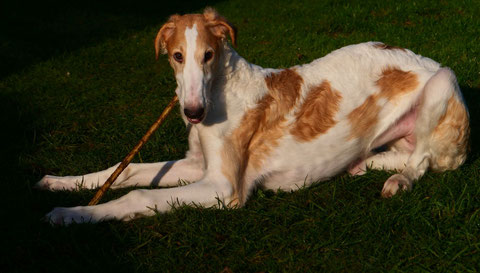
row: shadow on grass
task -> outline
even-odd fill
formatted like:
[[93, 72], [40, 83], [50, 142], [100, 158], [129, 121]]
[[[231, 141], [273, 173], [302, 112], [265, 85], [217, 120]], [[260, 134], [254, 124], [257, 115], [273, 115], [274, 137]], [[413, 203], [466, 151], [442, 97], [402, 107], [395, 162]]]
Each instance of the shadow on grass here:
[[87, 203], [91, 196], [88, 192], [65, 192], [61, 194], [45, 191], [33, 191], [31, 186], [40, 176], [54, 170], [45, 170], [42, 166], [34, 164], [29, 158], [43, 140], [39, 139], [41, 134], [43, 119], [39, 105], [43, 102], [30, 100], [28, 94], [16, 94], [0, 92], [0, 124], [2, 124], [2, 133], [0, 133], [0, 182], [3, 186], [0, 195], [0, 217], [8, 221], [9, 225], [2, 225], [0, 230], [4, 237], [0, 246], [0, 272], [135, 272], [136, 265], [130, 262], [135, 259], [128, 256], [131, 246], [130, 242], [126, 241], [125, 234], [133, 232], [131, 226], [123, 224], [112, 228], [108, 223], [96, 225], [74, 225], [68, 229], [53, 228], [45, 222], [41, 220], [43, 215], [55, 206], [60, 204], [70, 206]]
[[467, 105], [469, 109], [470, 117], [470, 126], [471, 130], [470, 141], [470, 148], [471, 148], [469, 156], [467, 160], [467, 164], [474, 161], [480, 157], [480, 142], [475, 140], [480, 139], [480, 108], [478, 103], [480, 100], [480, 88], [471, 88], [463, 86], [462, 85], [461, 89], [465, 99]]
[[100, 42], [104, 39], [114, 37], [147, 27], [147, 26], [158, 25], [165, 21], [168, 16], [174, 13], [186, 13], [201, 9], [208, 5], [212, 5], [220, 1], [190, 0], [177, 1], [153, 0], [146, 0], [128, 1], [124, 0], [112, 1], [75, 0], [71, 1], [52, 0], [54, 1], [8, 0], [0, 4], [0, 57], [0, 79], [12, 73], [20, 70], [30, 65], [56, 55]]

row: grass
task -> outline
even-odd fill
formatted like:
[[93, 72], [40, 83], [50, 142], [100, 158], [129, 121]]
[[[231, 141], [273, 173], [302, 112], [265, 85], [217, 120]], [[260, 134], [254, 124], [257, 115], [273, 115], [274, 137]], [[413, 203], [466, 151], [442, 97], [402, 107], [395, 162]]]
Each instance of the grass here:
[[[212, 272], [220, 272], [226, 267], [235, 272], [394, 271], [477, 272], [480, 264], [480, 153], [479, 139], [480, 43], [480, 3], [476, 1], [288, 1], [284, 0], [246, 1], [239, 0], [211, 2], [194, 1], [170, 4], [148, 0], [106, 2], [57, 0], [48, 2], [6, 1], [0, 10], [0, 118], [2, 127], [0, 137], [1, 224], [0, 272]], [[66, 228], [52, 227], [41, 221], [41, 217], [55, 206], [73, 206], [88, 203], [94, 191], [66, 192], [47, 192], [32, 190], [32, 185], [47, 173], [59, 175], [80, 174], [101, 170], [120, 161], [156, 118], [173, 94], [175, 80], [165, 58], [154, 62], [153, 39], [158, 29], [170, 14], [200, 11], [206, 4], [215, 7], [239, 28], [238, 52], [252, 62], [267, 67], [285, 67], [308, 62], [344, 45], [373, 40], [409, 48], [418, 53], [432, 58], [455, 71], [470, 109], [472, 132], [471, 152], [466, 164], [458, 170], [439, 174], [429, 172], [415, 186], [413, 191], [385, 200], [378, 196], [383, 183], [391, 173], [373, 170], [360, 177], [341, 176], [292, 193], [257, 190], [243, 209], [231, 210], [179, 207], [169, 213], [128, 222], [75, 225]], [[136, 162], [158, 161], [182, 157], [187, 148], [184, 128], [177, 113], [169, 118], [136, 158]], [[116, 199], [130, 190], [109, 191], [104, 200]]]

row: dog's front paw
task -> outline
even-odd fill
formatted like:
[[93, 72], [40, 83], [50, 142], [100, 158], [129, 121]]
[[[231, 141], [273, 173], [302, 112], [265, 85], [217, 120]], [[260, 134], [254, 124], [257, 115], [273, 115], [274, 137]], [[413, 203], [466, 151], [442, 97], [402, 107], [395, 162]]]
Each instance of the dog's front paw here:
[[45, 215], [44, 219], [48, 222], [53, 225], [63, 225], [67, 226], [73, 223], [80, 223], [97, 222], [93, 218], [91, 214], [83, 207], [73, 207], [69, 208], [63, 207], [55, 207], [52, 211]]
[[76, 190], [82, 187], [82, 183], [83, 181], [77, 177], [71, 176], [62, 177], [56, 176], [46, 175], [38, 182], [34, 185], [35, 188], [40, 189], [53, 191], [62, 190]]
[[411, 189], [412, 185], [412, 184], [408, 179], [408, 178], [401, 174], [395, 174], [390, 177], [384, 184], [381, 195], [385, 198], [389, 198], [391, 197], [397, 193], [399, 189], [401, 189], [405, 191]]

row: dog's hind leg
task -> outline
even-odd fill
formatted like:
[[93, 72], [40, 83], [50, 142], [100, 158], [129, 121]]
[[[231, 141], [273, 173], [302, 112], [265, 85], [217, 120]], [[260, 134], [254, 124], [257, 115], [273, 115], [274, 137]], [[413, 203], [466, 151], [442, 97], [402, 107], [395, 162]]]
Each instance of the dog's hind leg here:
[[402, 171], [405, 167], [409, 157], [411, 153], [400, 151], [386, 151], [374, 155], [358, 163], [351, 166], [347, 171], [352, 175], [363, 175], [367, 169], [390, 170]]
[[[187, 153], [186, 158], [182, 160], [153, 163], [132, 163], [123, 171], [112, 186], [112, 188], [118, 188], [136, 186], [176, 186], [180, 183], [187, 182], [192, 182], [201, 179], [204, 173], [204, 160], [196, 129], [191, 129], [189, 135], [189, 143], [190, 149]], [[114, 171], [119, 164], [105, 170], [80, 176], [62, 176], [64, 177], [46, 175], [34, 186], [41, 189], [56, 190], [75, 190], [79, 188], [96, 188], [102, 185]]]
[[[442, 68], [434, 75], [429, 79], [424, 88], [418, 111], [418, 115], [415, 124], [415, 148], [413, 152], [409, 157], [402, 171], [398, 174], [391, 176], [385, 183], [382, 192], [382, 197], [390, 197], [395, 194], [400, 189], [407, 190], [411, 189], [413, 182], [421, 177], [432, 164], [432, 162], [438, 161], [438, 155], [443, 153], [437, 148], [434, 137], [436, 129], [442, 124], [444, 119], [450, 119], [445, 115], [450, 115], [451, 109], [450, 100], [461, 101], [461, 96], [455, 76], [452, 71], [446, 68]], [[468, 119], [464, 118], [456, 121], [465, 125], [459, 134], [465, 135], [468, 128]], [[463, 104], [459, 102], [461, 106], [453, 111], [467, 112]], [[443, 143], [444, 145], [456, 147], [458, 143]], [[457, 167], [464, 161], [460, 160], [460, 163], [450, 166], [452, 169]], [[464, 159], [465, 151], [458, 153]], [[444, 156], [449, 157], [456, 156], [451, 153]], [[465, 138], [456, 141], [465, 142]], [[453, 149], [456, 153], [457, 154], [457, 149]]]

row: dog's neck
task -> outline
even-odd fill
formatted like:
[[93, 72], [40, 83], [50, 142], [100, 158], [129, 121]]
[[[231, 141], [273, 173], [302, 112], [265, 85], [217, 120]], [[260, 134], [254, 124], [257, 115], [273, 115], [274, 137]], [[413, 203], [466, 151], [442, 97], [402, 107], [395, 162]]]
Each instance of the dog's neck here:
[[215, 71], [215, 77], [212, 82], [211, 94], [208, 101], [210, 108], [209, 113], [203, 123], [203, 125], [209, 126], [227, 121], [233, 122], [243, 116], [245, 109], [253, 107], [268, 91], [266, 88], [264, 77], [264, 69], [247, 61], [228, 45], [224, 45]]
[[227, 44], [225, 44], [222, 49], [222, 53], [217, 67], [216, 82], [219, 83], [216, 87], [222, 89], [222, 92], [243, 92], [238, 96], [247, 100], [247, 104], [253, 103], [257, 101], [267, 92], [264, 82], [264, 73], [270, 69], [265, 69], [257, 65], [250, 63], [236, 52], [234, 49]]
[[242, 70], [242, 64], [239, 68], [239, 64], [247, 63], [245, 59], [240, 56], [232, 47], [225, 43], [222, 48], [219, 61], [216, 72], [217, 77], [223, 77], [227, 80], [231, 79], [235, 74]]

